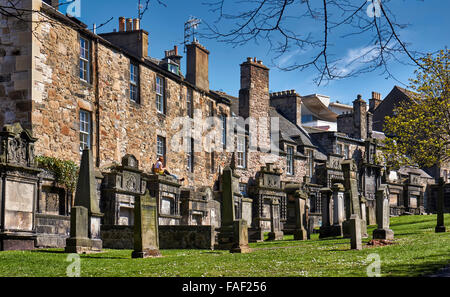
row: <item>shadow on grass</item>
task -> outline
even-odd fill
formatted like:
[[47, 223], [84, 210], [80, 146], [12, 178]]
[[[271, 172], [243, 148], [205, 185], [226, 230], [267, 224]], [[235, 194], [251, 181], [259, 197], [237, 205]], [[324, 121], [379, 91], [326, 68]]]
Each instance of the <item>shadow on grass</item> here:
[[69, 254], [71, 253], [67, 253], [63, 250], [51, 251], [53, 250], [41, 250], [37, 249], [39, 250], [33, 250], [30, 252], [35, 253], [41, 253], [58, 254]]
[[434, 274], [438, 272], [442, 269], [449, 265], [449, 261], [445, 261], [435, 262], [430, 261], [420, 264], [405, 264], [383, 265], [381, 266], [381, 270], [384, 276], [391, 276], [389, 275], [398, 276], [428, 276]]

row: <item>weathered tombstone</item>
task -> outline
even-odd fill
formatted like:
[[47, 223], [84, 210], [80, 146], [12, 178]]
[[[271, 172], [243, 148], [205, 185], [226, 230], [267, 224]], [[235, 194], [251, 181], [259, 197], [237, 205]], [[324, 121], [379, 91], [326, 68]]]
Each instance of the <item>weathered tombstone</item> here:
[[[346, 203], [347, 211], [346, 209], [347, 220], [343, 222], [343, 229], [344, 237], [350, 237], [350, 224], [349, 220], [351, 215], [357, 215], [360, 220], [362, 218], [361, 213], [361, 208], [360, 201], [357, 184], [357, 168], [356, 164], [354, 160], [347, 160], [342, 162], [342, 169], [344, 176], [344, 186], [346, 191], [345, 195]], [[367, 236], [367, 230], [361, 228], [361, 236]]]
[[435, 232], [437, 233], [441, 233], [446, 232], [446, 229], [444, 221], [444, 188], [445, 184], [443, 178], [440, 178], [438, 182], [439, 190], [438, 188], [437, 199], [437, 224], [435, 228]]
[[284, 235], [282, 231], [281, 232], [280, 211], [280, 203], [276, 200], [272, 200], [271, 211], [271, 232], [269, 232], [268, 236], [268, 240], [282, 240]]
[[357, 215], [353, 214], [355, 215], [351, 215], [349, 227], [350, 225], [351, 243], [351, 249], [361, 250], [362, 248], [361, 230], [360, 219]]
[[[99, 208], [99, 202], [97, 198], [97, 185], [93, 163], [92, 151], [88, 149], [83, 150], [83, 151], [74, 202], [74, 206], [81, 206], [87, 209], [88, 213], [88, 235], [89, 241], [82, 241], [70, 240], [72, 237], [66, 240], [66, 252], [86, 253], [93, 252], [99, 252], [102, 248], [102, 241], [100, 238], [100, 222], [102, 215]], [[74, 220], [81, 219], [79, 215], [71, 212], [71, 221]], [[78, 222], [74, 224], [78, 226]]]
[[388, 189], [387, 185], [383, 184], [379, 188], [376, 193], [376, 202], [377, 222], [378, 228], [373, 231], [373, 239], [392, 240], [394, 237], [394, 232], [389, 228], [390, 220], [390, 209]]
[[368, 214], [367, 204], [367, 200], [364, 196], [360, 196], [360, 204], [361, 218], [360, 223], [361, 221], [361, 226], [362, 236], [363, 238], [367, 238], [368, 237], [367, 228], [367, 223], [369, 215]]
[[159, 244], [158, 223], [157, 206], [156, 197], [151, 197], [148, 189], [144, 195], [136, 198], [134, 213], [135, 220], [134, 227], [134, 250], [132, 253], [132, 258], [137, 258], [160, 257]]
[[71, 208], [70, 227], [70, 238], [66, 239], [66, 244], [65, 253], [79, 253], [77, 254], [85, 253], [89, 253], [91, 250], [91, 241], [88, 236], [89, 232], [89, 228], [88, 223], [89, 222], [88, 215], [88, 208], [81, 206], [75, 206]]
[[334, 184], [332, 188], [333, 194], [333, 224], [331, 227], [331, 232], [332, 236], [341, 236], [343, 235], [343, 231], [342, 224], [345, 218], [344, 207], [344, 192], [345, 190], [342, 184]]
[[294, 198], [295, 200], [295, 210], [296, 224], [296, 228], [294, 231], [294, 240], [307, 240], [308, 238], [308, 233], [306, 229], [307, 221], [306, 206], [308, 197], [307, 194], [302, 191], [296, 191]]
[[331, 210], [331, 199], [332, 193], [331, 189], [327, 188], [323, 188], [322, 190], [321, 188], [322, 216], [322, 225], [319, 230], [320, 236], [319, 234], [319, 238], [324, 238], [332, 236], [331, 233], [331, 221], [332, 217]]
[[5, 125], [0, 133], [0, 240], [0, 250], [27, 250], [34, 249], [36, 237], [36, 223], [35, 216], [38, 192], [38, 175], [41, 171], [35, 167], [34, 152], [34, 143], [38, 140], [32, 137], [30, 131], [23, 129], [19, 123], [11, 125]]
[[238, 189], [236, 181], [237, 177], [233, 174], [233, 170], [228, 166], [223, 170], [222, 179], [222, 194], [221, 217], [221, 227], [218, 236], [218, 242], [215, 248], [222, 250], [229, 250], [233, 253], [247, 253], [251, 251], [248, 245], [248, 228], [246, 220], [236, 220], [235, 207], [235, 194]]

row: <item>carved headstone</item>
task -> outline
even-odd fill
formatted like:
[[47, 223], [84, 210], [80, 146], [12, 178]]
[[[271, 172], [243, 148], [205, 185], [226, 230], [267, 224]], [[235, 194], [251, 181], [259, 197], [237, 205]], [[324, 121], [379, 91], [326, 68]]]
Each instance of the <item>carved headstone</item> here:
[[0, 180], [0, 250], [25, 250], [34, 249], [36, 234], [35, 215], [37, 202], [38, 182], [38, 174], [42, 171], [35, 167], [34, 154], [34, 143], [37, 139], [32, 137], [30, 132], [22, 127], [19, 123], [11, 125], [5, 125], [0, 133], [0, 174], [2, 178]]
[[157, 210], [157, 203], [155, 197], [151, 197], [149, 191], [147, 190], [144, 196], [137, 197], [134, 210], [135, 221], [134, 228], [134, 250], [132, 253], [132, 258], [140, 258], [157, 257], [161, 256], [159, 249], [158, 219]]
[[271, 211], [271, 232], [269, 232], [268, 237], [269, 240], [282, 240], [283, 238], [283, 232], [281, 231], [280, 212], [280, 203], [276, 200], [272, 200]]
[[345, 190], [342, 184], [334, 184], [332, 188], [333, 193], [332, 204], [333, 224], [331, 227], [331, 232], [332, 236], [343, 236], [343, 230], [342, 225], [345, 219], [344, 206], [344, 192]]
[[379, 188], [376, 194], [376, 200], [377, 222], [378, 228], [373, 231], [373, 239], [393, 240], [394, 236], [394, 232], [389, 228], [390, 222], [390, 209], [388, 187], [384, 184], [379, 187]]

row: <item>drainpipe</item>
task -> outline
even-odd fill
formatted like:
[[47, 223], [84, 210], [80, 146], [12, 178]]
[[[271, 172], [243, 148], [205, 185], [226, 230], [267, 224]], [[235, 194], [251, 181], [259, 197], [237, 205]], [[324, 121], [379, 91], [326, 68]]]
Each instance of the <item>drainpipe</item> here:
[[98, 58], [99, 44], [99, 40], [97, 37], [95, 40], [96, 47], [95, 52], [95, 105], [96, 127], [96, 132], [97, 130], [96, 137], [96, 167], [99, 168], [100, 166], [100, 113], [99, 108], [100, 110], [99, 101], [99, 65]]

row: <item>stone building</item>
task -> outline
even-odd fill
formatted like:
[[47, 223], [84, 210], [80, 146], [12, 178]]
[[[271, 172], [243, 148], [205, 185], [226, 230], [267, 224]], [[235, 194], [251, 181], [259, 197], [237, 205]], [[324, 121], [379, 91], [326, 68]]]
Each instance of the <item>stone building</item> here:
[[[353, 102], [353, 111], [337, 116], [337, 132], [305, 127], [302, 122], [302, 97], [292, 90], [269, 94], [269, 68], [256, 58], [249, 58], [240, 65], [240, 89], [238, 98], [209, 88], [209, 51], [197, 41], [187, 44], [185, 76], [182, 67], [183, 61], [177, 47], [164, 52], [162, 60], [150, 56], [149, 32], [141, 29], [139, 20], [119, 18], [118, 31], [97, 35], [75, 18], [64, 15], [48, 4], [39, 0], [22, 0], [19, 8], [40, 12], [27, 15], [28, 21], [2, 15], [0, 58], [0, 127], [18, 123], [29, 131], [23, 134], [33, 138], [33, 155], [53, 157], [79, 164], [82, 150], [87, 147], [93, 152], [97, 174], [99, 207], [105, 215], [102, 221], [102, 234], [105, 247], [129, 247], [130, 228], [133, 224], [134, 199], [149, 189], [157, 198], [159, 216], [161, 247], [200, 247], [196, 242], [203, 242], [202, 247], [214, 246], [214, 239], [221, 220], [222, 182], [222, 169], [230, 166], [236, 179], [235, 208], [236, 219], [245, 219], [250, 228], [249, 235], [260, 241], [264, 232], [272, 232], [274, 239], [279, 239], [282, 233], [294, 232], [297, 191], [308, 197], [310, 226], [320, 226], [322, 190], [343, 183], [342, 160], [355, 159], [358, 165], [358, 189], [362, 200], [367, 200], [367, 222], [373, 223], [374, 211], [373, 200], [382, 176], [377, 138], [383, 135], [372, 130], [372, 112], [376, 112], [381, 95], [374, 93], [370, 102], [370, 112], [361, 96]], [[37, 234], [36, 246], [61, 246], [63, 238], [68, 235], [71, 194], [55, 185], [51, 173], [35, 173], [36, 196], [28, 196], [29, 201], [36, 201], [38, 207], [31, 210], [33, 221], [26, 231], [31, 238]], [[153, 174], [154, 164], [161, 155], [170, 171], [178, 178]], [[417, 194], [413, 178], [405, 190]], [[212, 119], [211, 126], [199, 125], [207, 119]], [[204, 149], [208, 143], [213, 149]], [[6, 6], [8, 1], [0, 0]]]

